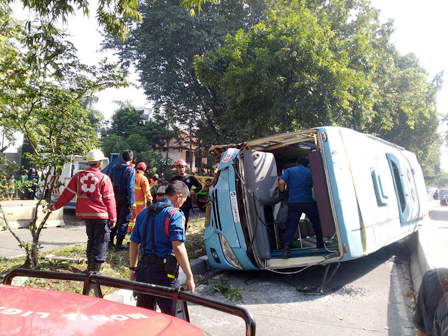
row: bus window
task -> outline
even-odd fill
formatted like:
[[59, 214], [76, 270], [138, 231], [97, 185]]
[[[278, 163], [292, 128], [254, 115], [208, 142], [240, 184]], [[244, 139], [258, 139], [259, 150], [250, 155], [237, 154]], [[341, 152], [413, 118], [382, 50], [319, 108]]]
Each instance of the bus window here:
[[381, 180], [381, 176], [376, 173], [376, 170], [372, 170], [371, 174], [374, 185], [374, 188], [377, 200], [377, 203], [379, 207], [386, 206], [388, 203], [388, 196], [385, 195], [382, 182]]
[[388, 160], [392, 175], [398, 203], [399, 203], [400, 215], [401, 222], [406, 222], [410, 220], [411, 213], [409, 203], [408, 205], [407, 199], [408, 195], [407, 188], [403, 179], [404, 175], [403, 170], [399, 161], [393, 154], [387, 153], [386, 155]]

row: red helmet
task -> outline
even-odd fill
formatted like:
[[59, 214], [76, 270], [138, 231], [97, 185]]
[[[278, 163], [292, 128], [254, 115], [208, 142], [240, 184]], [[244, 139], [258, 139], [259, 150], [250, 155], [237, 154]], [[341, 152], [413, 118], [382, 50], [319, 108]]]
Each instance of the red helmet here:
[[140, 164], [139, 162], [135, 169], [138, 169], [136, 170], [140, 169], [144, 171], [146, 171], [147, 167], [147, 166], [144, 162], [140, 162]]
[[178, 159], [175, 164], [175, 166], [188, 166], [185, 160], [181, 159]]

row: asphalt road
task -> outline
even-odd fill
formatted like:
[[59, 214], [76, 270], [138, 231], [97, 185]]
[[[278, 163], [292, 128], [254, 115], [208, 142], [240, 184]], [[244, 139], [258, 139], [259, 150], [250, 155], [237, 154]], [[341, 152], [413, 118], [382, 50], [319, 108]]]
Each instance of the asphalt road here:
[[[308, 295], [297, 291], [296, 288], [310, 287], [320, 284], [325, 267], [320, 266], [300, 274], [290, 275], [281, 275], [266, 271], [248, 272], [225, 272], [215, 277], [216, 288], [223, 288], [222, 283], [229, 285], [243, 296], [244, 302], [238, 301], [238, 305], [245, 307], [254, 315], [257, 327], [257, 336], [298, 335], [316, 336], [327, 335], [416, 335], [412, 322], [411, 298], [413, 294], [409, 271], [409, 258], [407, 248], [404, 244], [394, 244], [364, 258], [343, 263], [333, 279], [325, 289], [324, 295]], [[194, 306], [190, 308], [191, 322], [215, 336], [244, 335], [244, 324], [241, 319], [212, 311], [201, 307]], [[228, 302], [220, 292], [211, 293], [209, 285], [201, 285], [196, 289], [199, 294], [224, 302]]]
[[[64, 217], [65, 227], [49, 228], [44, 228], [41, 232], [39, 242], [41, 245], [41, 252], [49, 251], [63, 245], [73, 245], [86, 242], [87, 238], [84, 221], [77, 219], [74, 214], [74, 210], [64, 210]], [[17, 257], [25, 254], [24, 249], [20, 248], [17, 241], [9, 231], [0, 231], [0, 257]], [[32, 241], [32, 237], [30, 231], [26, 228], [21, 229], [15, 229], [14, 232], [22, 241]]]

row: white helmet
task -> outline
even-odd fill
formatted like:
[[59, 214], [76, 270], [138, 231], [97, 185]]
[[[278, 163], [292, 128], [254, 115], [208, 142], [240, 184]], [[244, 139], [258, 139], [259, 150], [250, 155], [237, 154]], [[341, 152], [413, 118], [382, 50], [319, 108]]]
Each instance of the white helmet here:
[[92, 149], [94, 150], [90, 150], [87, 155], [87, 161], [90, 163], [98, 162], [104, 159], [105, 159], [105, 157], [102, 151], [98, 149]]

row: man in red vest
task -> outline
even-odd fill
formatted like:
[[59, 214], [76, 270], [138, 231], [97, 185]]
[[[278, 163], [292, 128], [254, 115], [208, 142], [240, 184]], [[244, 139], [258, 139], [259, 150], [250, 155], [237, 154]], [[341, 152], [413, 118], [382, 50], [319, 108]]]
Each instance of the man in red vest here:
[[76, 173], [55, 204], [50, 205], [50, 210], [53, 211], [62, 207], [73, 199], [75, 195], [77, 196], [76, 209], [76, 217], [85, 219], [87, 237], [87, 253], [88, 263], [87, 272], [91, 271], [97, 273], [100, 271], [101, 265], [106, 259], [106, 252], [110, 236], [110, 229], [114, 227], [116, 222], [116, 205], [113, 188], [110, 178], [101, 172], [102, 160], [105, 158], [103, 153], [97, 149], [92, 149], [87, 155], [87, 160], [90, 166], [87, 170]]

